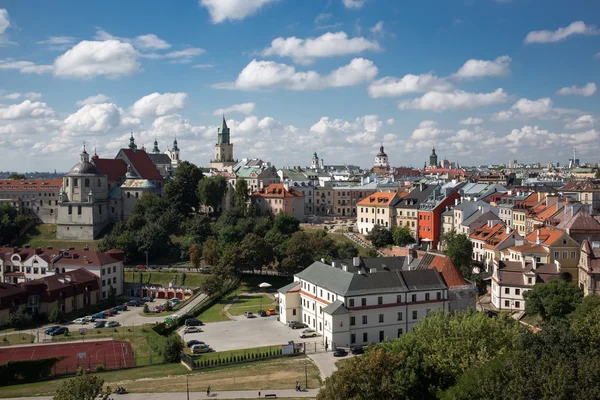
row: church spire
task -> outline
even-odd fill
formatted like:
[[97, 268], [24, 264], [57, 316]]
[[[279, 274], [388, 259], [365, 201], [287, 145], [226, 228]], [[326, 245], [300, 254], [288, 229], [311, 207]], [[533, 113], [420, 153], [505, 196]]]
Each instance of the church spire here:
[[156, 136], [155, 135], [154, 146], [152, 152], [155, 154], [159, 154], [160, 152], [159, 147], [158, 149], [158, 144]]
[[175, 136], [173, 144], [173, 148], [172, 151], [179, 151], [178, 144], [176, 137], [177, 136]]
[[135, 151], [137, 149], [137, 145], [135, 143], [135, 138], [134, 140], [133, 132], [131, 132], [131, 134], [129, 142], [129, 148], [133, 151]]
[[230, 130], [227, 125], [224, 115], [223, 115], [221, 127], [218, 130], [218, 143], [230, 144]]

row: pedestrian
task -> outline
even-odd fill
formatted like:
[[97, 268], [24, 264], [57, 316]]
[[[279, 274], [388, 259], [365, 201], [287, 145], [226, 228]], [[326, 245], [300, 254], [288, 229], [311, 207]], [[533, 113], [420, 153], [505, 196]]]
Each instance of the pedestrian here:
[[261, 397], [261, 393], [259, 390], [258, 395], [259, 399]]
[[207, 397], [210, 397], [210, 390], [211, 392], [210, 388], [210, 384], [207, 389]]

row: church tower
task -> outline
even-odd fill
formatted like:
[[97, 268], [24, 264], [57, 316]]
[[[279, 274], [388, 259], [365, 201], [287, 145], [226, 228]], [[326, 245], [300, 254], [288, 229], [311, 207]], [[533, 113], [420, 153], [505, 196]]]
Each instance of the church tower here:
[[155, 137], [153, 150], [152, 151], [153, 154], [159, 154], [161, 153], [158, 147], [158, 143], [156, 137]]
[[311, 169], [315, 170], [319, 169], [319, 159], [317, 154], [316, 151], [313, 155], [311, 163]]
[[233, 146], [230, 142], [230, 130], [227, 125], [225, 118], [223, 117], [221, 127], [218, 128], [218, 135], [217, 142], [215, 145], [214, 159], [210, 163], [211, 168], [221, 171], [231, 169], [235, 163], [233, 156]]
[[384, 151], [383, 143], [380, 147], [379, 152], [376, 156], [374, 161], [373, 172], [380, 175], [384, 176], [389, 172], [390, 168], [387, 155]]
[[129, 142], [129, 149], [132, 149], [130, 150], [135, 151], [137, 149], [137, 145], [135, 144], [135, 140], [133, 134], [133, 132], [131, 132], [131, 134]]
[[178, 147], [178, 143], [176, 138], [175, 136], [173, 143], [173, 147], [169, 150], [165, 151], [165, 154], [167, 154], [171, 160], [171, 165], [173, 168], [177, 168], [180, 162], [180, 151]]
[[435, 147], [432, 147], [432, 152], [429, 158], [429, 168], [437, 168], [438, 164], [438, 159], [437, 155], [435, 151]]

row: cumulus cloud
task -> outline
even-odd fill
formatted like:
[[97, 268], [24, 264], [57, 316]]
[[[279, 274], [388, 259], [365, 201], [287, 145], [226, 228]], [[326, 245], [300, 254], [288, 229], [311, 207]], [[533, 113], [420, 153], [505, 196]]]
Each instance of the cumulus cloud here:
[[530, 100], [526, 98], [519, 99], [509, 110], [502, 111], [494, 114], [491, 119], [495, 121], [504, 121], [516, 119], [525, 119], [529, 118], [544, 119], [553, 119], [558, 118], [566, 114], [576, 114], [580, 111], [560, 108], [555, 108], [551, 99], [547, 97], [534, 100]]
[[582, 21], [576, 21], [565, 27], [560, 28], [555, 31], [545, 30], [529, 32], [524, 41], [525, 44], [538, 43], [552, 43], [562, 41], [571, 36], [580, 35], [588, 36], [600, 34], [600, 31], [593, 25], [587, 25]]
[[355, 143], [367, 145], [372, 144], [383, 125], [383, 121], [379, 120], [377, 115], [367, 115], [357, 118], [353, 121], [349, 121], [341, 119], [331, 119], [328, 117], [323, 117], [309, 129], [310, 131], [324, 136], [335, 137], [342, 139], [349, 143]]
[[235, 82], [229, 82], [212, 85], [214, 88], [225, 89], [251, 90], [277, 88], [301, 91], [306, 90], [320, 90], [333, 87], [351, 86], [370, 81], [377, 75], [378, 70], [371, 60], [360, 58], [355, 58], [347, 65], [339, 68], [324, 77], [315, 71], [299, 72], [292, 66], [271, 61], [262, 61], [252, 60], [240, 73]]
[[366, 2], [366, 0], [342, 0], [343, 5], [347, 8], [350, 9], [359, 9], [363, 7]]
[[375, 81], [369, 86], [368, 90], [369, 96], [373, 98], [386, 97], [396, 97], [411, 93], [423, 93], [429, 91], [446, 91], [452, 89], [452, 85], [445, 80], [429, 73], [429, 74], [416, 75], [408, 74], [399, 79], [394, 77], [385, 77]]
[[235, 104], [226, 108], [222, 108], [216, 109], [213, 113], [213, 115], [224, 115], [232, 113], [240, 113], [248, 115], [253, 113], [255, 108], [256, 104], [252, 102], [247, 102], [249, 103]]
[[157, 35], [153, 34], [147, 34], [141, 35], [136, 37], [133, 41], [136, 47], [143, 50], [162, 50], [170, 48], [171, 44], [162, 39], [160, 39]]
[[447, 93], [436, 91], [432, 91], [428, 92], [420, 98], [416, 98], [412, 100], [400, 102], [399, 107], [400, 110], [414, 109], [419, 110], [426, 110], [439, 112], [451, 109], [471, 109], [483, 106], [502, 103], [508, 101], [508, 96], [501, 87], [493, 92], [487, 93], [476, 93], [466, 92], [462, 90], [457, 90]]
[[109, 132], [119, 126], [121, 119], [121, 112], [115, 104], [109, 103], [102, 103], [100, 104], [89, 104], [85, 105], [76, 112], [65, 119], [63, 128], [65, 131], [64, 135], [68, 136], [83, 135], [90, 135]]
[[15, 70], [25, 74], [42, 74], [52, 72], [54, 66], [50, 65], [39, 65], [29, 61], [17, 61], [9, 59], [0, 60], [0, 70]]
[[591, 128], [596, 125], [596, 119], [591, 115], [587, 114], [579, 117], [573, 121], [567, 123], [565, 126], [566, 129], [573, 130], [587, 129]]
[[370, 28], [370, 32], [374, 35], [379, 36], [383, 35], [384, 31], [384, 22], [382, 21], [378, 21], [374, 26]]
[[484, 122], [483, 119], [479, 118], [469, 117], [465, 119], [460, 121], [460, 124], [465, 125], [479, 125], [483, 123]]
[[32, 100], [36, 100], [42, 97], [41, 93], [33, 92], [28, 92], [24, 93], [14, 92], [16, 93], [11, 93], [3, 95], [0, 95], [0, 99], [11, 100], [17, 100], [22, 98]]
[[156, 117], [174, 113], [184, 107], [187, 97], [187, 93], [180, 92], [176, 93], [165, 93], [161, 94], [156, 92], [143, 97], [136, 101], [131, 108], [131, 112], [134, 116], [141, 117]]
[[76, 39], [70, 36], [49, 36], [48, 39], [35, 42], [38, 44], [47, 46], [47, 49], [53, 51], [63, 51], [69, 48], [74, 44]]
[[102, 103], [107, 103], [111, 98], [105, 95], [101, 94], [98, 94], [93, 96], [87, 97], [88, 98], [76, 102], [75, 104], [80, 107], [87, 105], [97, 104]]
[[224, 22], [228, 20], [233, 21], [243, 20], [247, 17], [255, 14], [260, 9], [268, 4], [275, 2], [279, 0], [200, 0], [199, 5], [207, 9], [210, 15], [212, 22], [216, 24]]
[[490, 76], [496, 77], [509, 75], [510, 71], [509, 67], [512, 60], [511, 57], [505, 55], [497, 58], [494, 60], [485, 60], [469, 59], [453, 76], [454, 78], [461, 79], [480, 78]]
[[10, 25], [10, 19], [9, 21], [8, 11], [5, 9], [0, 9], [0, 34], [4, 34], [6, 30]]
[[261, 53], [264, 56], [270, 56], [291, 57], [296, 62], [302, 64], [310, 64], [317, 58], [331, 57], [355, 54], [359, 54], [369, 50], [374, 51], [380, 50], [379, 44], [375, 41], [371, 41], [363, 37], [348, 38], [348, 35], [344, 32], [338, 32], [334, 33], [328, 32], [318, 37], [304, 39], [293, 37], [286, 38], [280, 37], [273, 40], [270, 47], [264, 49]]
[[417, 128], [413, 132], [410, 139], [417, 140], [428, 140], [437, 138], [441, 136], [447, 135], [453, 132], [452, 130], [439, 129], [436, 121], [426, 120], [421, 122]]
[[593, 95], [596, 91], [596, 87], [595, 83], [587, 83], [586, 85], [580, 88], [576, 86], [564, 87], [557, 91], [557, 95], [576, 95], [588, 97]]
[[29, 100], [26, 100], [22, 102], [23, 103], [0, 107], [0, 119], [8, 120], [12, 120], [28, 118], [45, 117], [50, 117], [54, 115], [54, 111], [43, 102], [33, 102]]
[[137, 52], [131, 44], [112, 39], [104, 41], [82, 41], [56, 59], [54, 65], [54, 73], [60, 77], [89, 79], [98, 76], [105, 76], [109, 78], [116, 78], [122, 76], [132, 75], [140, 70], [140, 65], [137, 59]]

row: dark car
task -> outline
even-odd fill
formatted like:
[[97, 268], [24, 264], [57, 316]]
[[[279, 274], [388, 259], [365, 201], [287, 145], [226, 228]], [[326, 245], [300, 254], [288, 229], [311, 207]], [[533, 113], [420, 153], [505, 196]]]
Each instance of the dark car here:
[[143, 297], [142, 300], [144, 302], [151, 302], [154, 300], [150, 297]]
[[139, 307], [141, 302], [142, 304], [144, 303], [137, 300], [131, 300], [127, 302], [126, 305], [130, 307]]
[[69, 329], [65, 327], [58, 327], [60, 328], [56, 329], [49, 333], [50, 336], [53, 336], [68, 333], [69, 331]]
[[338, 348], [333, 352], [334, 357], [344, 357], [348, 354], [346, 350], [342, 348]]
[[363, 347], [357, 346], [351, 348], [351, 353], [355, 355], [364, 354], [364, 350]]
[[127, 311], [127, 305], [119, 305], [115, 307], [118, 311]]
[[185, 322], [185, 326], [202, 326], [204, 325], [203, 322], [196, 319], [186, 319]]
[[104, 328], [106, 324], [106, 321], [100, 321], [96, 322], [93, 326], [93, 328], [97, 329], [100, 328]]
[[53, 331], [60, 328], [60, 326], [52, 326], [50, 327], [45, 330], [45, 334], [46, 334], [50, 335]]
[[120, 311], [118, 307], [114, 307], [110, 309], [110, 311], [112, 314], [113, 315], [118, 315], [119, 311]]
[[264, 310], [260, 310], [256, 313], [261, 317], [267, 317], [268, 315], [266, 311]]
[[307, 324], [297, 321], [293, 321], [291, 322], [290, 323], [290, 327], [293, 329], [298, 329], [307, 328], [308, 326]]
[[204, 345], [205, 343], [205, 342], [197, 340], [191, 340], [186, 343], [186, 344], [188, 348], [190, 348], [195, 345]]

